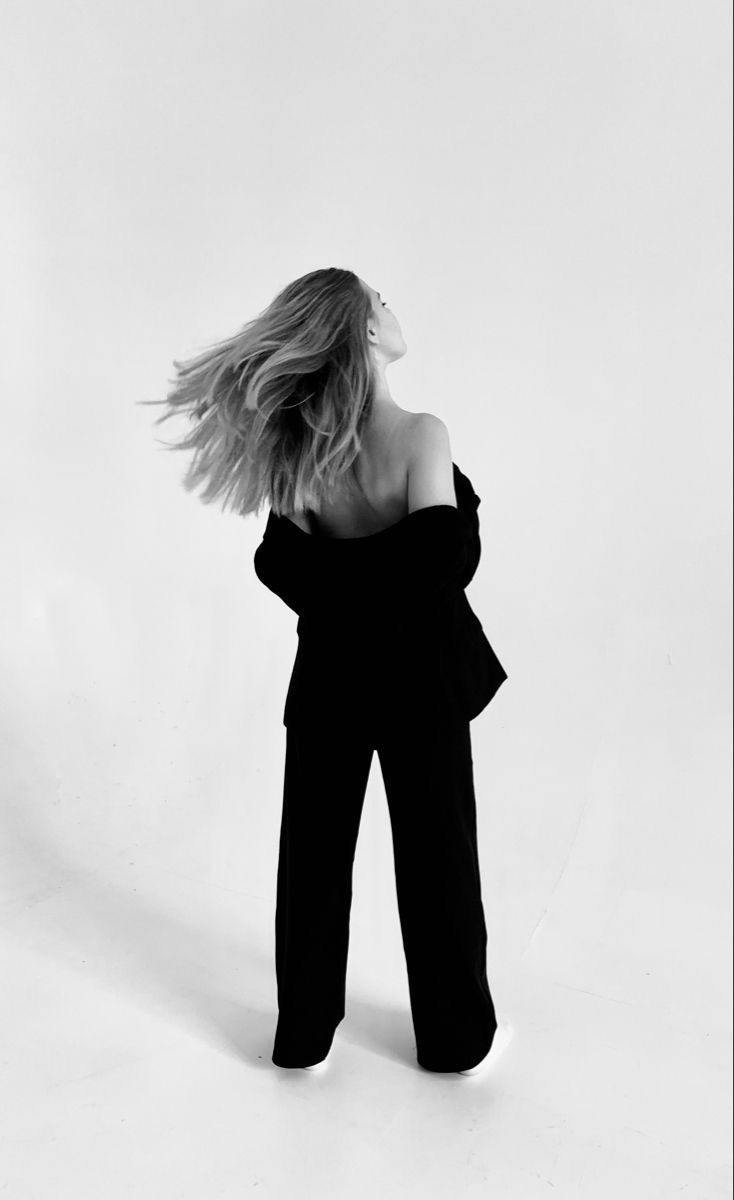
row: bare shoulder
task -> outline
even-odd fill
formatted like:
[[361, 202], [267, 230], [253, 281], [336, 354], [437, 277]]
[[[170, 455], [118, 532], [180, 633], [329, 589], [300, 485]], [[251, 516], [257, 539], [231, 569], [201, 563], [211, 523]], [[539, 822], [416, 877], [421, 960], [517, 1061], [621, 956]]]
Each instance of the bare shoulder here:
[[428, 412], [406, 412], [401, 419], [398, 429], [398, 439], [401, 456], [409, 467], [416, 459], [435, 454], [451, 455], [449, 432], [444, 420]]
[[428, 448], [434, 447], [439, 449], [444, 448], [450, 450], [450, 443], [448, 427], [443, 420], [434, 414], [427, 412], [411, 413], [412, 421], [412, 439], [414, 444]]
[[408, 467], [408, 494], [409, 510], [440, 504], [456, 505], [452, 456], [448, 427], [442, 419], [431, 413], [425, 412], [412, 414], [412, 418], [407, 457]]

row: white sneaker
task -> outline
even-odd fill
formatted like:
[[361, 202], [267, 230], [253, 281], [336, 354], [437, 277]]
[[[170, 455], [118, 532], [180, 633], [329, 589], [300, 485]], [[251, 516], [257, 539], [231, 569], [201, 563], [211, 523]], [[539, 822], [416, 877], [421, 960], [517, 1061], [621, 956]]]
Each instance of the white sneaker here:
[[323, 1070], [327, 1067], [328, 1059], [328, 1057], [315, 1064], [309, 1065], [301, 1069], [314, 1072], [319, 1072]]
[[506, 1020], [498, 1023], [490, 1049], [483, 1059], [472, 1067], [456, 1072], [463, 1075], [475, 1075], [489, 1066], [493, 1066], [496, 1061], [501, 1055], [514, 1036], [514, 1029]]

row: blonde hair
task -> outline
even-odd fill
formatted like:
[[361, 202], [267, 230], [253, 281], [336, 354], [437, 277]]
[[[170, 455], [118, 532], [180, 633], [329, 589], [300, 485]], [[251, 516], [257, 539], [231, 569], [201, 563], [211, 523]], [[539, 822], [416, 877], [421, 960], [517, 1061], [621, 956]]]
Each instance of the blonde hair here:
[[165, 399], [136, 402], [168, 406], [154, 424], [158, 425], [181, 412], [196, 422], [193, 429], [176, 443], [163, 443], [169, 449], [194, 450], [182, 484], [189, 493], [203, 483], [202, 502], [208, 504], [223, 496], [222, 506], [242, 515], [258, 512], [267, 501], [276, 515], [310, 509], [317, 512], [339, 477], [350, 491], [357, 479], [349, 474], [361, 444], [361, 435], [375, 399], [366, 323], [373, 313], [371, 296], [355, 272], [330, 267], [308, 273], [283, 287], [262, 314], [246, 323], [239, 332], [186, 361], [173, 360], [178, 374]]

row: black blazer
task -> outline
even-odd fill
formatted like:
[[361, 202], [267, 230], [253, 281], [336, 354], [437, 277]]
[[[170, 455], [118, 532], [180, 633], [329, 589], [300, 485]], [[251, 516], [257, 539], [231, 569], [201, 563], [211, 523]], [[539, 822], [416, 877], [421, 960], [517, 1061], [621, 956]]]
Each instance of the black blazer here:
[[377, 721], [474, 719], [488, 704], [507, 676], [463, 590], [475, 575], [481, 556], [478, 510], [480, 500], [468, 478], [453, 463], [457, 505], [440, 504], [418, 509], [378, 533], [354, 538], [329, 538], [304, 531], [286, 517], [278, 517], [270, 510], [263, 538], [253, 557], [257, 578], [298, 614], [298, 646], [286, 698], [282, 722], [347, 723]]

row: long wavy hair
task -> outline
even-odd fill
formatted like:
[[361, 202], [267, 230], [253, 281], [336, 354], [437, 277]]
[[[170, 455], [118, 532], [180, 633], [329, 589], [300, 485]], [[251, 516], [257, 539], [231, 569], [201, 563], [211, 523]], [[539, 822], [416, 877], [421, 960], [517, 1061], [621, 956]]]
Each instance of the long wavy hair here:
[[193, 428], [175, 443], [163, 443], [167, 449], [193, 450], [193, 456], [182, 483], [187, 492], [204, 485], [201, 501], [208, 504], [222, 497], [222, 507], [243, 515], [257, 512], [268, 502], [276, 515], [312, 509], [316, 514], [338, 480], [350, 491], [362, 488], [352, 468], [374, 400], [373, 372], [366, 327], [373, 310], [370, 294], [353, 271], [330, 267], [308, 273], [285, 286], [262, 313], [245, 324], [237, 333], [185, 361], [172, 360], [177, 374], [165, 399], [136, 402], [168, 406], [155, 425], [182, 414], [194, 422]]

